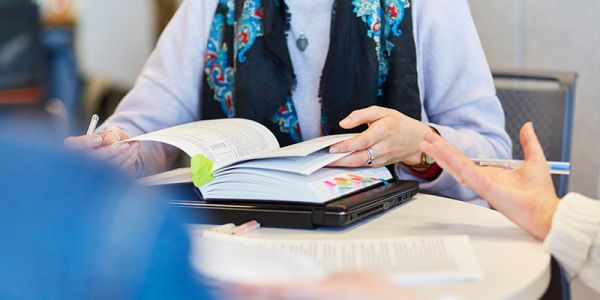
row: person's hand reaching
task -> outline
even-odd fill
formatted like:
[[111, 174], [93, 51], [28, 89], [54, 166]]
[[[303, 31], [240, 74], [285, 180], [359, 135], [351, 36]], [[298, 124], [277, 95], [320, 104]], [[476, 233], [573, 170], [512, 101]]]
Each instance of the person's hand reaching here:
[[550, 230], [552, 218], [559, 203], [550, 174], [548, 165], [541, 146], [534, 131], [532, 123], [526, 123], [520, 131], [520, 139], [525, 156], [525, 163], [512, 171], [494, 167], [479, 167], [457, 149], [436, 134], [431, 133], [425, 134], [425, 140], [420, 145], [421, 150], [433, 157], [438, 164], [458, 181], [472, 189], [499, 211], [515, 223], [538, 239], [544, 240]]

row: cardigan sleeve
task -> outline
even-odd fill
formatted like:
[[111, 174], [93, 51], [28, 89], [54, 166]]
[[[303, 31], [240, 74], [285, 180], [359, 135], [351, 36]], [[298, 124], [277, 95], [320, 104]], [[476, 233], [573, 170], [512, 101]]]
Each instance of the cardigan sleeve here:
[[[217, 2], [210, 1], [185, 0], [162, 34], [155, 49], [151, 54], [133, 88], [119, 104], [116, 111], [99, 129], [101, 131], [109, 125], [115, 125], [121, 127], [131, 137], [165, 128], [198, 120], [200, 103], [201, 75], [203, 67], [203, 59], [210, 28]], [[167, 170], [177, 156], [178, 150], [173, 147], [159, 143], [146, 143], [142, 144], [142, 159], [144, 163], [145, 173], [155, 173]]]
[[553, 218], [551, 230], [544, 243], [545, 248], [557, 259], [568, 274], [570, 280], [578, 278], [587, 286], [600, 294], [600, 202], [590, 199], [578, 194], [570, 193], [562, 199]]
[[[511, 158], [512, 143], [505, 130], [504, 112], [497, 96], [490, 69], [484, 53], [466, 0], [416, 0], [412, 2], [415, 15], [413, 20], [416, 31], [417, 63], [419, 75], [419, 84], [423, 107], [423, 121], [436, 128], [444, 138], [470, 157], [483, 158]], [[436, 180], [429, 182], [415, 177], [398, 165], [397, 170], [400, 178], [421, 181], [421, 189], [430, 193], [485, 205], [485, 201], [480, 199], [474, 192], [456, 182], [447, 172], [443, 172]]]

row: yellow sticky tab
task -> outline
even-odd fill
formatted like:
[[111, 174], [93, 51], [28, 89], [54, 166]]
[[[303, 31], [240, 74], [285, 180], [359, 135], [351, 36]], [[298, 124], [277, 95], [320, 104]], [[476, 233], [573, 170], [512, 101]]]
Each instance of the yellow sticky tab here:
[[196, 156], [192, 157], [191, 162], [191, 168], [193, 176], [193, 182], [196, 187], [201, 187], [212, 180], [214, 177], [212, 170], [214, 162], [201, 154]]

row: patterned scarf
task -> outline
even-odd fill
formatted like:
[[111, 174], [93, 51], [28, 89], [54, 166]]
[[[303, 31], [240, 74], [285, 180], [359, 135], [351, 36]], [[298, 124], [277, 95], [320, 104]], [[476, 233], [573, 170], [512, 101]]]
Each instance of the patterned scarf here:
[[[233, 117], [251, 119], [261, 123], [271, 130], [283, 147], [303, 140], [292, 96], [296, 80], [287, 44], [287, 36], [291, 17], [283, 0], [219, 0], [211, 29], [206, 52], [200, 110], [202, 119], [229, 118]], [[410, 0], [335, 0], [331, 22], [330, 45], [321, 79], [319, 94], [322, 108], [322, 129], [324, 135], [349, 132], [339, 127], [338, 122], [354, 110], [376, 105], [395, 109], [412, 118], [421, 120], [421, 107], [418, 84]], [[366, 127], [359, 127], [354, 132], [364, 131]]]

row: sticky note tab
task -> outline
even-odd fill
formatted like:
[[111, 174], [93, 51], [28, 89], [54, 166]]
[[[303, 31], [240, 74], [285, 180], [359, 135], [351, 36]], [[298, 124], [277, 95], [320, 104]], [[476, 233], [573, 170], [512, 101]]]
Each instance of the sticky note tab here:
[[212, 171], [214, 162], [201, 154], [196, 156], [192, 157], [191, 162], [191, 168], [193, 176], [193, 182], [196, 187], [201, 187], [212, 180], [215, 177]]

